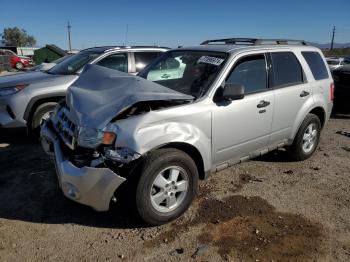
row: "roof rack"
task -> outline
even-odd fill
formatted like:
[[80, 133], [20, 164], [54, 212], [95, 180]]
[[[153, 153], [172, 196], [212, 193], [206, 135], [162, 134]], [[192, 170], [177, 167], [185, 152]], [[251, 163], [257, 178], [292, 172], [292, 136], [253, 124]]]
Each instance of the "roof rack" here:
[[207, 40], [201, 43], [201, 45], [218, 44], [225, 44], [244, 45], [307, 45], [306, 41], [302, 40], [282, 39], [268, 39], [248, 38], [228, 38], [224, 39], [219, 39]]
[[167, 47], [151, 45], [130, 46], [121, 45], [119, 46], [99, 46], [91, 47], [84, 49], [83, 49], [79, 51], [84, 51], [92, 49], [99, 48], [104, 49], [103, 53], [104, 52], [108, 52], [112, 50], [124, 49], [137, 48], [151, 48], [169, 49], [171, 48]]

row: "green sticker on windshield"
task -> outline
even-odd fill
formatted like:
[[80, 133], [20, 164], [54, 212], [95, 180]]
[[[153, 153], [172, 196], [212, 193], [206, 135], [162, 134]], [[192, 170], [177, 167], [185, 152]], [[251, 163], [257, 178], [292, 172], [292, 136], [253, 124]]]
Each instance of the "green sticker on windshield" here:
[[198, 59], [197, 63], [205, 63], [214, 65], [218, 66], [225, 60], [220, 58], [208, 56], [203, 56]]

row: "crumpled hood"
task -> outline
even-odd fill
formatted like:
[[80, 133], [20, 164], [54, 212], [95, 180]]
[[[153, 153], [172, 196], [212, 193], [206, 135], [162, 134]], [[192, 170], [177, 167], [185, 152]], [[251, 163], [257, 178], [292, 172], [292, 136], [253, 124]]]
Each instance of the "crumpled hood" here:
[[21, 73], [4, 76], [0, 76], [0, 88], [5, 87], [9, 87], [14, 86], [18, 84], [34, 84], [38, 82], [51, 82], [57, 80], [59, 80], [60, 84], [63, 84], [64, 80], [67, 79], [67, 82], [71, 81], [72, 77], [71, 75], [64, 76], [60, 75], [53, 75], [42, 72], [28, 72], [24, 73]]
[[105, 127], [114, 117], [137, 102], [146, 101], [179, 100], [193, 100], [192, 96], [178, 92], [142, 78], [114, 70], [95, 65], [87, 64], [79, 78], [69, 87], [66, 98], [67, 105], [71, 108], [71, 114], [78, 125], [101, 129]]

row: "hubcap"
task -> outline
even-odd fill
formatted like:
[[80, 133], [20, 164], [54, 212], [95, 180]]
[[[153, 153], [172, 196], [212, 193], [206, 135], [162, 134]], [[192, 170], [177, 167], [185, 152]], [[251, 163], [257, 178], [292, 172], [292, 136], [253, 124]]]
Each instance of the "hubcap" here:
[[51, 114], [53, 111], [49, 111], [45, 113], [42, 117], [40, 121], [40, 125], [44, 123], [43, 122], [49, 119]]
[[152, 206], [159, 212], [166, 213], [171, 211], [177, 208], [183, 201], [188, 191], [188, 175], [186, 171], [182, 168], [178, 166], [172, 166], [164, 169], [158, 174], [153, 182], [151, 189], [150, 195]]
[[306, 129], [304, 135], [303, 134], [303, 139], [302, 148], [305, 153], [309, 153], [313, 150], [316, 145], [317, 136], [318, 136], [317, 126], [313, 123], [311, 123]]

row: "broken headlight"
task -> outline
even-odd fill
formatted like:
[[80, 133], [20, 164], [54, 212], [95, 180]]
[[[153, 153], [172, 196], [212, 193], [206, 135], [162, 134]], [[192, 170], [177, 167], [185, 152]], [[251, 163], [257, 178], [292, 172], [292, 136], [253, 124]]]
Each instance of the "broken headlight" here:
[[78, 145], [83, 147], [90, 148], [96, 148], [99, 144], [109, 145], [113, 144], [115, 141], [117, 136], [116, 132], [116, 128], [113, 124], [109, 124], [102, 130], [86, 127], [80, 127], [79, 130], [77, 141]]

